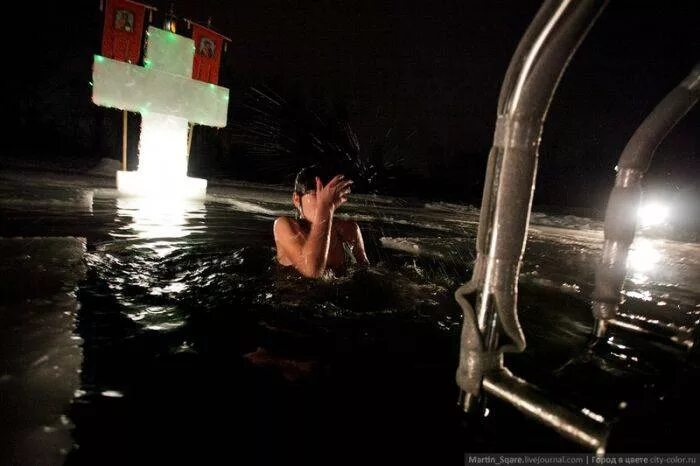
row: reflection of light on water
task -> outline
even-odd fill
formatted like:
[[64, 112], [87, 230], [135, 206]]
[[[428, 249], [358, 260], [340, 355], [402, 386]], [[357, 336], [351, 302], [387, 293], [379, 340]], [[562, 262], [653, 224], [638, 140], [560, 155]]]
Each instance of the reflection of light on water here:
[[[656, 248], [651, 240], [644, 238], [637, 238], [632, 245], [632, 247], [629, 252], [627, 263], [629, 270], [636, 274], [652, 271], [658, 262], [662, 259], [662, 255], [658, 249]], [[634, 277], [632, 280], [644, 282], [646, 281], [646, 277]]]
[[164, 287], [155, 287], [151, 288], [150, 293], [151, 295], [158, 296], [164, 294], [177, 294], [187, 290], [188, 286], [184, 283], [175, 281], [169, 285]]
[[625, 291], [624, 293], [626, 296], [639, 299], [643, 301], [651, 301], [653, 297], [652, 296], [650, 291], [645, 290], [645, 291], [640, 292], [636, 291]]
[[[172, 243], [163, 241], [156, 241], [145, 244], [141, 247], [153, 250], [159, 257], [164, 257], [170, 254], [176, 250], [176, 246]], [[182, 236], [185, 236], [189, 233], [187, 233]]]
[[180, 327], [185, 323], [181, 321], [179, 322], [170, 322], [159, 324], [155, 324], [146, 326], [145, 328], [149, 330], [162, 331], [170, 330], [175, 329]]
[[162, 198], [129, 197], [117, 199], [118, 216], [132, 220], [116, 236], [142, 239], [130, 245], [140, 251], [134, 256], [130, 255], [129, 282], [147, 289], [148, 294], [152, 296], [165, 296], [169, 305], [136, 306], [125, 296], [118, 295], [118, 299], [125, 307], [127, 317], [143, 326], [146, 330], [165, 331], [175, 329], [185, 324], [185, 317], [177, 304], [172, 305], [172, 301], [178, 302], [177, 296], [188, 289], [187, 284], [178, 279], [163, 283], [158, 274], [160, 261], [185, 245], [180, 239], [196, 232], [201, 232], [203, 228], [192, 225], [193, 221], [201, 221], [205, 216], [203, 202], [178, 198], [170, 199]]
[[130, 226], [139, 238], [147, 239], [160, 238], [181, 238], [189, 235], [192, 231], [186, 228], [188, 220], [194, 218], [203, 218], [204, 204], [200, 201], [187, 200], [176, 198], [172, 199], [156, 198], [132, 197], [128, 198], [119, 198], [117, 201], [118, 215], [132, 217], [133, 222]]
[[172, 330], [180, 327], [185, 324], [185, 319], [180, 310], [175, 306], [150, 306], [144, 309], [128, 311], [126, 314], [132, 321], [140, 323], [145, 329], [161, 331]]

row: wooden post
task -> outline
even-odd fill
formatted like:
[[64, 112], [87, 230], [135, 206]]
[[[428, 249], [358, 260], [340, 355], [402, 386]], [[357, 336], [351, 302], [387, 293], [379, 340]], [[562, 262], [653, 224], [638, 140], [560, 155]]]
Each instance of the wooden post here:
[[127, 117], [128, 115], [126, 110], [123, 110], [123, 127], [122, 150], [122, 170], [125, 171], [127, 170], [127, 143], [128, 119]]
[[192, 136], [193, 135], [194, 123], [190, 123], [189, 125], [188, 138], [187, 153], [187, 157], [189, 158], [191, 150]]

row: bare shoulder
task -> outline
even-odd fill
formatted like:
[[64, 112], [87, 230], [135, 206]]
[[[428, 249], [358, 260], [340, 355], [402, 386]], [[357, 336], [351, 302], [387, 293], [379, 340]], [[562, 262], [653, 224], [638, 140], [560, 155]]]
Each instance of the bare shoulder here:
[[360, 228], [356, 221], [352, 220], [338, 219], [335, 221], [337, 226], [340, 231], [342, 236], [346, 238], [351, 238], [357, 235], [360, 230]]
[[354, 228], [358, 226], [357, 222], [353, 220], [343, 219], [337, 218], [333, 221], [341, 228], [350, 228], [350, 229]]
[[282, 216], [277, 218], [274, 222], [273, 228], [275, 233], [294, 232], [298, 230], [299, 226], [296, 220], [289, 217]]

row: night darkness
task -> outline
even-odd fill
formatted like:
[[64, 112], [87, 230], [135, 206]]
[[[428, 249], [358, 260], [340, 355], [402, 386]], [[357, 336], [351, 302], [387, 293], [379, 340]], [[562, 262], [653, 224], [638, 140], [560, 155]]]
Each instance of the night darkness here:
[[[496, 101], [506, 68], [520, 38], [541, 3], [537, 1], [422, 2], [398, 1], [283, 1], [227, 2], [175, 1], [176, 14], [204, 21], [211, 15], [214, 28], [233, 38], [222, 65], [221, 84], [231, 89], [228, 127], [223, 130], [197, 128], [193, 144], [191, 172], [196, 175], [287, 184], [300, 166], [319, 160], [352, 172], [362, 190], [478, 204], [495, 121]], [[544, 129], [535, 205], [602, 209], [613, 181], [615, 161], [635, 129], [660, 100], [687, 75], [700, 56], [697, 23], [700, 13], [698, 1], [648, 2], [613, 0], [574, 56], [555, 95]], [[34, 5], [38, 8], [16, 14], [43, 38], [32, 50], [11, 47], [18, 78], [10, 88], [9, 137], [3, 138], [2, 157], [59, 162], [67, 167], [84, 168], [104, 157], [120, 158], [120, 112], [95, 107], [90, 100], [91, 61], [100, 48], [102, 17], [97, 0]], [[700, 111], [696, 108], [678, 125], [659, 148], [647, 183], [674, 196], [695, 199], [699, 193], [697, 152]], [[136, 162], [138, 115], [131, 115], [130, 161]], [[160, 10], [153, 21], [158, 27], [170, 2], [152, 1]], [[348, 157], [362, 168], [353, 172], [347, 166]], [[374, 171], [365, 169], [370, 163], [384, 168]], [[178, 33], [190, 35], [182, 21]]]

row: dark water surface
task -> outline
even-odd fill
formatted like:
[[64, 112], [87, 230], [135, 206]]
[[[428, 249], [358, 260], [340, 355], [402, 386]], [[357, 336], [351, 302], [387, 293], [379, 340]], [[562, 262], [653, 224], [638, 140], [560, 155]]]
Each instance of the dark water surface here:
[[[213, 188], [206, 203], [169, 206], [165, 211], [147, 203], [119, 199], [111, 189], [77, 190], [61, 185], [37, 188], [8, 183], [0, 190], [1, 236], [77, 236], [87, 238], [87, 275], [79, 287], [76, 334], [84, 340], [80, 386], [69, 410], [75, 445], [65, 464], [78, 465], [187, 462], [193, 464], [378, 463], [462, 464], [464, 451], [556, 452], [581, 450], [494, 400], [490, 402], [488, 416], [475, 426], [456, 411], [457, 389], [455, 383], [461, 315], [452, 293], [470, 275], [478, 213], [467, 207], [375, 197], [360, 197], [339, 212], [361, 223], [372, 268], [322, 280], [308, 280], [275, 264], [272, 231], [273, 218], [288, 211], [287, 193], [271, 187], [232, 186]], [[521, 280], [520, 316], [529, 343], [525, 353], [505, 357], [512, 372], [546, 389], [573, 406], [615, 423], [609, 449], [620, 451], [697, 451], [693, 427], [697, 421], [698, 359], [692, 345], [700, 313], [700, 246], [644, 237], [635, 242], [622, 317], [656, 331], [658, 338], [647, 338], [618, 332], [588, 348], [592, 317], [587, 303], [602, 235], [593, 222], [550, 217], [532, 229]]]

